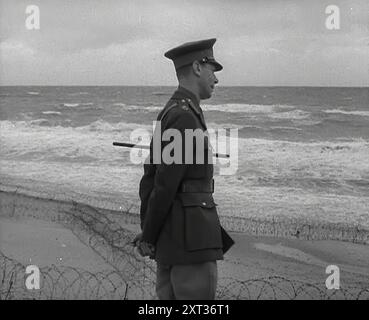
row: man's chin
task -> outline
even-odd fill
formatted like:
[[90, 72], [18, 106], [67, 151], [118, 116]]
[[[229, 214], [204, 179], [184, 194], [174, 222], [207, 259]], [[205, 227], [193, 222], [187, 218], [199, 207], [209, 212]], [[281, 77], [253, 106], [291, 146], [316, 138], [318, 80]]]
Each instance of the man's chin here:
[[211, 98], [211, 97], [213, 93], [213, 91], [212, 91], [210, 92], [209, 92], [205, 94], [203, 94], [200, 98], [201, 100], [205, 100]]

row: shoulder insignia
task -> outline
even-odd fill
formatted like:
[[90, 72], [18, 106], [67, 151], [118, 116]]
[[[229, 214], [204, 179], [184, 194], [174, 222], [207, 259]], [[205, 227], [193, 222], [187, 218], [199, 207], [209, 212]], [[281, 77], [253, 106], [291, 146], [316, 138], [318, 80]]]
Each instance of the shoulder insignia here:
[[195, 113], [199, 115], [200, 113], [194, 104], [191, 99], [187, 99], [187, 101], [190, 106]]

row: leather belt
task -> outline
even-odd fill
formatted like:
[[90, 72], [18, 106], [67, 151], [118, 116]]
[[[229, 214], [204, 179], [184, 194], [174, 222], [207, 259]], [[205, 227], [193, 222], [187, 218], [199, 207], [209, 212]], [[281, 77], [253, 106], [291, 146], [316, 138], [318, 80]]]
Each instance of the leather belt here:
[[183, 181], [181, 185], [180, 184], [179, 192], [184, 193], [214, 193], [214, 179], [208, 180], [197, 180], [193, 179], [195, 180], [187, 180]]

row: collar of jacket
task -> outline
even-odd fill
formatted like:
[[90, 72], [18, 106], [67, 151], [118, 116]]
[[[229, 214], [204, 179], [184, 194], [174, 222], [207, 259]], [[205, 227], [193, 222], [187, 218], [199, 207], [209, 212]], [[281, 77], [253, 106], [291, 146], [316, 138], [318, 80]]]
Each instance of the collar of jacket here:
[[196, 113], [205, 129], [206, 130], [207, 129], [203, 115], [203, 113], [198, 101], [196, 97], [192, 92], [182, 87], [180, 85], [173, 95], [171, 99], [181, 100], [185, 100], [190, 106], [192, 110]]

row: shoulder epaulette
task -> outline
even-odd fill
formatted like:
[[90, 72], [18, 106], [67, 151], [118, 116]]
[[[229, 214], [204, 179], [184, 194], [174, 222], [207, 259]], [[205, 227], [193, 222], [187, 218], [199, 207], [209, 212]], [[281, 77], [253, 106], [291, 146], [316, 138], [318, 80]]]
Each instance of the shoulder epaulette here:
[[196, 114], [200, 115], [200, 113], [196, 107], [195, 106], [191, 99], [187, 99], [188, 104], [189, 104], [192, 109]]
[[180, 107], [184, 110], [188, 111], [189, 109], [188, 105], [186, 100], [182, 99], [182, 100], [173, 101], [169, 106], [165, 108], [161, 116], [160, 121], [164, 119], [164, 118], [170, 110], [171, 110], [175, 107]]

